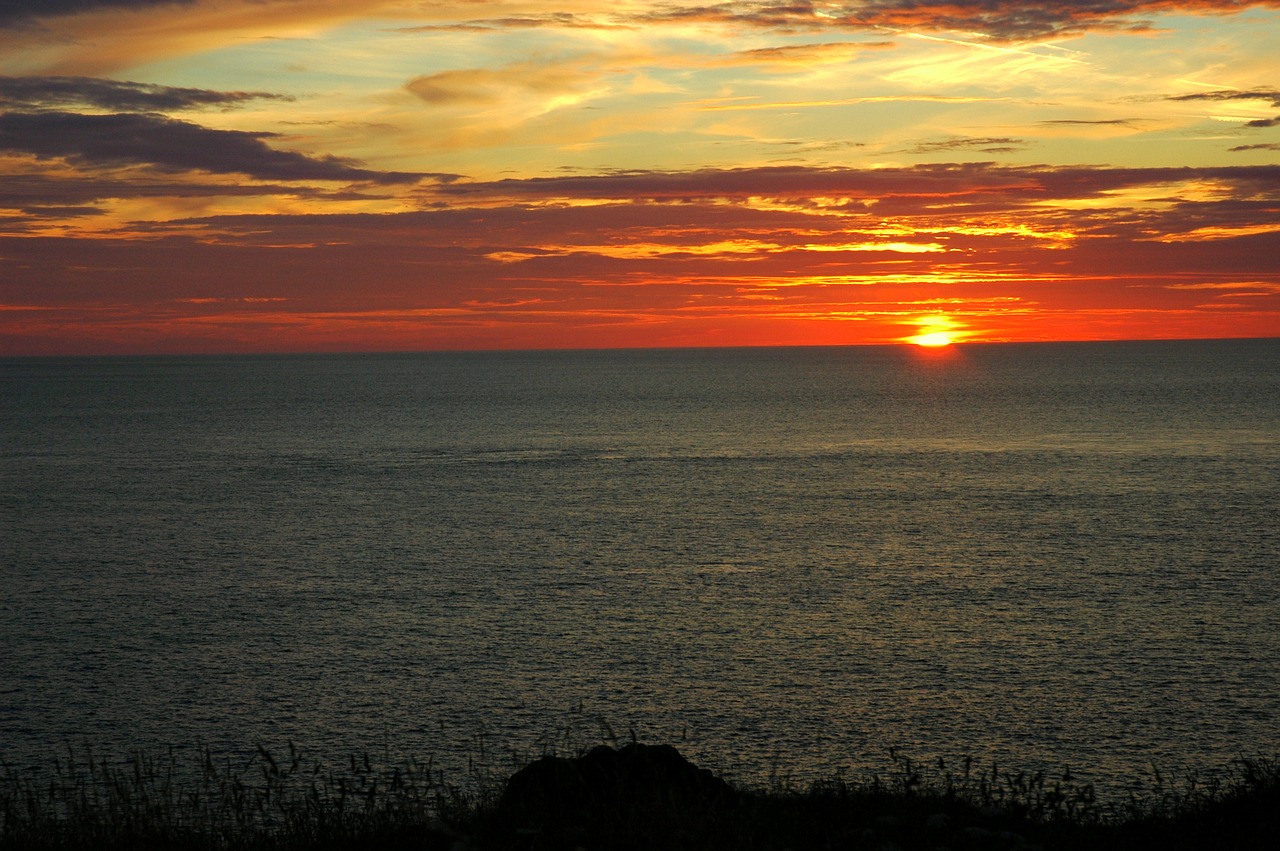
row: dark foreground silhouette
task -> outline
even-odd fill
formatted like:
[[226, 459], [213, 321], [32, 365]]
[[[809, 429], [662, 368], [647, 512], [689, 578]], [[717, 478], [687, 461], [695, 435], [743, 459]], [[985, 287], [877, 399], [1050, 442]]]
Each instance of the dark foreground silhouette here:
[[898, 773], [887, 780], [819, 783], [808, 789], [742, 790], [689, 762], [672, 746], [633, 744], [620, 748], [598, 747], [571, 758], [547, 756], [527, 764], [490, 793], [464, 794], [413, 768], [382, 772], [355, 760], [338, 776], [307, 767], [292, 746], [288, 759], [277, 760], [263, 748], [251, 772], [203, 755], [202, 779], [187, 786], [174, 780], [171, 768], [139, 757], [124, 767], [69, 763], [38, 783], [7, 769], [0, 798], [0, 849], [378, 849], [555, 851], [577, 849], [656, 851], [857, 849], [1267, 849], [1280, 848], [1280, 766], [1267, 760], [1241, 760], [1230, 780], [1206, 787], [1160, 788], [1120, 805], [1098, 803], [1090, 786], [1025, 774], [972, 773], [970, 764], [953, 773], [941, 765], [926, 772], [895, 756]]

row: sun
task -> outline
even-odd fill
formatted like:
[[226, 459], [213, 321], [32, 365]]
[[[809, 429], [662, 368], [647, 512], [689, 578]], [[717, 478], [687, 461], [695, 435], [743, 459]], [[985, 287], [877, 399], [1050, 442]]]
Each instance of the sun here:
[[969, 337], [972, 332], [967, 329], [967, 325], [946, 314], [928, 314], [918, 316], [909, 321], [918, 329], [916, 334], [899, 338], [900, 342], [913, 344], [920, 347], [939, 349], [948, 347]]
[[908, 341], [918, 346], [929, 347], [941, 347], [948, 346], [955, 342], [955, 335], [947, 331], [930, 331], [932, 332], [922, 333], [908, 338]]

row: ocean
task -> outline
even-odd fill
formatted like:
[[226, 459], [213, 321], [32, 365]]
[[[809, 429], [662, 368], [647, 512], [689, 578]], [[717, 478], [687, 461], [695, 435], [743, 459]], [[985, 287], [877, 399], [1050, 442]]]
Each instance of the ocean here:
[[0, 360], [0, 761], [37, 766], [76, 746], [113, 754], [200, 745], [222, 754], [293, 744], [317, 757], [369, 753], [463, 769], [478, 751], [527, 754], [613, 736], [674, 744], [697, 762], [749, 783], [777, 774], [800, 780], [883, 771], [890, 747], [926, 765], [939, 758], [1071, 774], [1115, 790], [1148, 772], [1214, 772], [1239, 756], [1280, 754], [1280, 340], [870, 347]]

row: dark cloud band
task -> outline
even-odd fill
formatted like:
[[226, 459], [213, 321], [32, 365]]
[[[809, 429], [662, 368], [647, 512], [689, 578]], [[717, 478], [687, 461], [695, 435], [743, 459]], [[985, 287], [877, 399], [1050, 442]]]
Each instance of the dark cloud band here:
[[460, 182], [438, 188], [444, 196], [548, 201], [570, 198], [626, 202], [675, 200], [686, 203], [762, 197], [793, 199], [842, 196], [856, 203], [858, 199], [877, 199], [877, 211], [899, 203], [913, 205], [924, 199], [970, 197], [1025, 199], [1039, 204], [1046, 198], [1089, 198], [1135, 186], [1212, 179], [1239, 186], [1245, 194], [1274, 197], [1280, 184], [1280, 165], [1203, 168], [1092, 168], [1088, 167], [1002, 166], [991, 163], [939, 163], [900, 168], [853, 169], [780, 166], [734, 169], [706, 169], [683, 172], [634, 171], [600, 175], [513, 179], [484, 182]]
[[379, 183], [409, 183], [421, 178], [416, 174], [361, 169], [350, 161], [334, 157], [317, 157], [271, 148], [262, 140], [276, 136], [272, 133], [219, 130], [154, 114], [87, 115], [67, 112], [0, 113], [0, 150], [31, 154], [40, 158], [63, 158], [82, 165], [122, 165], [147, 164], [165, 171], [196, 171], [246, 175], [259, 179], [292, 181], [301, 180], [368, 181]]
[[0, 6], [0, 24], [42, 17], [62, 16], [100, 9], [143, 9], [156, 6], [189, 4], [193, 0], [5, 0]]
[[203, 89], [175, 87], [136, 82], [72, 76], [0, 77], [0, 107], [24, 109], [77, 106], [128, 112], [164, 112], [207, 107], [233, 107], [248, 101], [262, 99], [293, 100], [289, 97], [265, 92], [226, 92]]

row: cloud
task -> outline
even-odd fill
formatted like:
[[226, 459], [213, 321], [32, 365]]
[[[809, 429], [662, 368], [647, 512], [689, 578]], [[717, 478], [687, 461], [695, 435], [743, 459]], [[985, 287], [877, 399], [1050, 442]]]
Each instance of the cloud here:
[[79, 174], [69, 177], [53, 177], [43, 174], [7, 174], [0, 184], [0, 208], [39, 209], [48, 214], [54, 209], [80, 207], [110, 199], [133, 199], [166, 197], [199, 198], [276, 195], [320, 200], [345, 199], [347, 192], [327, 192], [321, 189], [276, 184], [232, 185], [181, 179], [134, 181], [112, 179], [110, 175], [98, 176]]
[[[468, 183], [435, 189], [437, 198], [453, 198], [451, 205], [397, 214], [298, 214], [219, 216], [181, 220], [183, 227], [206, 226], [250, 244], [309, 243], [397, 246], [453, 262], [565, 261], [569, 275], [576, 261], [591, 275], [587, 253], [614, 260], [643, 261], [661, 257], [688, 265], [753, 254], [762, 262], [791, 253], [865, 252], [872, 248], [901, 253], [903, 245], [956, 248], [976, 249], [973, 260], [994, 259], [1005, 249], [1052, 251], [1077, 236], [1112, 240], [1133, 249], [1181, 233], [1194, 233], [1244, 244], [1280, 230], [1271, 217], [1280, 183], [1280, 165], [1202, 168], [1047, 168], [966, 164], [877, 169], [825, 169], [786, 167], [668, 173], [637, 172], [585, 177], [539, 178]], [[1266, 256], [1254, 256], [1252, 262], [1270, 270]], [[1087, 202], [1106, 197], [1107, 208]], [[156, 223], [156, 232], [164, 232], [169, 223]]]
[[189, 5], [194, 0], [6, 0], [0, 7], [0, 24], [34, 18], [68, 15], [103, 9], [123, 9], [130, 10], [143, 9], [156, 6]]
[[782, 166], [730, 169], [703, 169], [680, 172], [638, 170], [605, 175], [549, 177], [452, 184], [439, 190], [446, 195], [466, 195], [519, 197], [669, 201], [758, 197], [803, 198], [812, 196], [881, 199], [887, 197], [941, 197], [975, 192], [1038, 188], [1044, 172], [1033, 169], [1002, 169], [985, 162], [960, 164], [936, 164], [907, 168], [859, 169]]
[[1027, 41], [1094, 30], [1141, 30], [1150, 26], [1140, 16], [1180, 12], [1198, 14], [1231, 14], [1252, 6], [1277, 7], [1275, 0], [1093, 0], [1087, 2], [1010, 0], [871, 0], [838, 4], [819, 4], [798, 0], [794, 2], [732, 2], [709, 5], [661, 9], [641, 15], [641, 19], [656, 23], [727, 23], [786, 31], [839, 30], [882, 28], [921, 31], [945, 31], [978, 33], [999, 41]]
[[1258, 89], [1240, 90], [1235, 89], [1206, 92], [1199, 92], [1167, 97], [1172, 101], [1213, 101], [1260, 100], [1269, 101], [1273, 107], [1280, 108], [1280, 90], [1256, 88]]
[[[752, 28], [782, 33], [860, 34], [899, 31], [911, 33], [961, 32], [995, 42], [1039, 41], [1088, 31], [1138, 29], [1149, 26], [1140, 19], [1180, 13], [1229, 14], [1253, 7], [1280, 8], [1280, 0], [1090, 0], [1084, 2], [1008, 0], [871, 0], [829, 3], [791, 2], [735, 2], [681, 5], [645, 0], [605, 9], [579, 0], [569, 0], [546, 7], [539, 3], [409, 3], [392, 0], [71, 0], [8, 0], [0, 17], [0, 52], [29, 51], [27, 62], [18, 67], [65, 73], [112, 73], [158, 58], [209, 51], [282, 28], [312, 31], [366, 15], [407, 24], [400, 32], [448, 30], [495, 32], [535, 28], [569, 30], [629, 31], [662, 35], [664, 25], [682, 29], [698, 27], [731, 31]], [[39, 29], [43, 45], [32, 44], [31, 34]], [[6, 20], [17, 24], [4, 33]]]
[[[1168, 100], [1181, 102], [1192, 101], [1227, 102], [1236, 101], [1266, 101], [1276, 108], [1280, 108], [1280, 90], [1272, 89], [1256, 88], [1247, 90], [1221, 90], [1209, 92], [1200, 92], [1169, 97]], [[1280, 126], [1280, 116], [1272, 118], [1251, 120], [1244, 123], [1248, 127], [1262, 128]]]
[[[400, 32], [441, 31], [494, 31], [537, 28], [584, 29], [636, 29], [661, 25], [727, 24], [785, 32], [858, 31], [888, 29], [928, 32], [968, 32], [1001, 41], [1028, 41], [1094, 30], [1141, 30], [1150, 26], [1143, 18], [1172, 13], [1233, 14], [1249, 7], [1280, 7], [1276, 0], [1089, 0], [1085, 2], [1047, 0], [863, 0], [859, 2], [816, 3], [805, 0], [734, 0], [697, 5], [653, 2], [603, 11], [588, 4], [561, 3], [556, 9], [542, 11], [527, 4], [499, 4], [493, 17], [476, 17], [473, 9], [483, 4], [423, 4], [415, 10], [402, 5], [395, 9], [395, 16], [423, 19], [422, 25], [401, 27]], [[0, 23], [67, 16], [83, 12], [193, 6], [215, 9], [215, 4], [198, 0], [8, 0], [0, 9]], [[326, 3], [250, 2], [222, 4], [275, 18], [285, 14], [293, 20], [331, 19], [342, 4]], [[392, 5], [365, 0], [356, 6]]]
[[718, 64], [775, 64], [809, 66], [818, 63], [847, 61], [863, 51], [892, 48], [897, 45], [892, 41], [860, 42], [830, 42], [769, 47], [740, 51], [720, 60]]
[[[1191, 238], [1241, 241], [1276, 228], [1257, 226], [1272, 219], [1280, 166], [1197, 168], [1063, 168], [966, 163], [871, 169], [780, 167], [682, 172], [641, 172], [463, 183], [431, 190], [461, 211], [470, 203], [484, 208], [485, 255], [547, 264], [546, 251], [568, 258], [567, 245], [620, 259], [618, 250], [597, 251], [601, 233], [626, 234], [617, 249], [633, 245], [668, 246], [645, 251], [648, 257], [674, 257], [683, 247], [720, 245], [726, 233], [759, 245], [780, 245], [776, 258], [801, 250], [849, 252], [849, 245], [886, 247], [906, 241], [991, 257], [1065, 248], [1083, 239], [1114, 238], [1131, 243]], [[718, 259], [764, 263], [765, 250], [754, 253], [721, 252]], [[508, 227], [499, 211], [506, 207], [514, 218]], [[554, 270], [554, 274], [573, 275], [571, 264]], [[582, 234], [580, 243], [565, 235]]]
[[205, 53], [260, 37], [318, 30], [382, 11], [401, 19], [405, 4], [392, 0], [154, 0], [17, 0], [3, 0], [5, 11], [0, 20], [0, 53], [10, 67], [26, 73], [109, 75], [159, 59]]
[[[55, 206], [28, 205], [15, 207], [33, 219], [45, 218], [56, 219], [63, 219], [102, 215], [106, 212], [102, 208], [90, 206]], [[16, 220], [20, 225], [23, 220]]]
[[292, 97], [263, 92], [228, 92], [76, 76], [0, 76], [0, 107], [24, 109], [71, 106], [79, 106], [127, 112], [173, 111], [206, 107], [232, 107], [255, 99], [293, 100]]
[[479, 19], [455, 22], [448, 22], [398, 28], [396, 32], [409, 33], [448, 31], [485, 32], [512, 29], [562, 28], [567, 29], [610, 29], [619, 27], [571, 12], [547, 12], [549, 13]]
[[748, 65], [779, 68], [786, 72], [796, 65], [809, 66], [824, 62], [844, 62], [865, 51], [893, 46], [890, 42], [854, 43], [833, 42], [748, 50], [713, 56], [700, 54], [590, 53], [559, 57], [541, 57], [493, 68], [487, 67], [450, 69], [412, 78], [405, 85], [406, 90], [430, 105], [489, 105], [502, 102], [527, 106], [534, 102], [563, 102], [611, 86], [610, 78], [634, 77], [645, 63], [661, 62], [668, 68], [693, 69], [713, 69]]
[[1006, 153], [1015, 151], [1026, 147], [1026, 142], [1020, 139], [1005, 137], [988, 137], [984, 138], [956, 138], [933, 142], [921, 142], [911, 149], [911, 153], [926, 154], [957, 150], [975, 149], [984, 153]]
[[351, 160], [334, 157], [311, 157], [304, 154], [270, 148], [263, 140], [279, 134], [212, 129], [154, 114], [129, 114], [89, 115], [64, 112], [0, 113], [0, 150], [30, 154], [42, 159], [62, 158], [79, 165], [149, 165], [164, 171], [201, 171], [225, 174], [242, 174], [265, 180], [314, 180], [369, 181], [377, 183], [405, 183], [419, 181], [421, 174], [376, 171], [357, 167]]
[[1256, 150], [1280, 151], [1280, 143], [1260, 143], [1258, 144], [1253, 144], [1237, 146], [1227, 149], [1231, 152], [1240, 152]]
[[1075, 119], [1053, 119], [1036, 122], [1040, 125], [1045, 126], [1117, 126], [1132, 127], [1143, 123], [1146, 119], [1107, 119], [1097, 120]]
[[[831, 342], [894, 338], [927, 307], [970, 305], [975, 328], [1003, 328], [1010, 306], [1035, 303], [1028, 323], [1062, 322], [1052, 335], [1106, 335], [1112, 317], [1124, 320], [1111, 336], [1274, 336], [1280, 316], [1276, 263], [1280, 233], [1273, 221], [1280, 166], [1193, 168], [1061, 168], [970, 163], [877, 169], [783, 167], [609, 174], [464, 183], [422, 191], [447, 205], [397, 213], [328, 213], [313, 204], [280, 214], [212, 215], [95, 231], [95, 238], [74, 240], [45, 229], [36, 238], [0, 235], [0, 266], [6, 279], [11, 351], [83, 346], [86, 333], [173, 347], [422, 348], [705, 344], [715, 336], [725, 344], [803, 342], [851, 320], [884, 327]], [[1246, 307], [1200, 310], [1206, 291], [1228, 295]], [[352, 281], [363, 281], [359, 300], [352, 301]]]
[[544, 96], [583, 90], [598, 77], [598, 73], [587, 67], [589, 60], [563, 62], [535, 61], [516, 63], [495, 69], [483, 68], [448, 70], [414, 78], [404, 84], [407, 90], [429, 104], [438, 105], [497, 102], [522, 93], [531, 93]]

